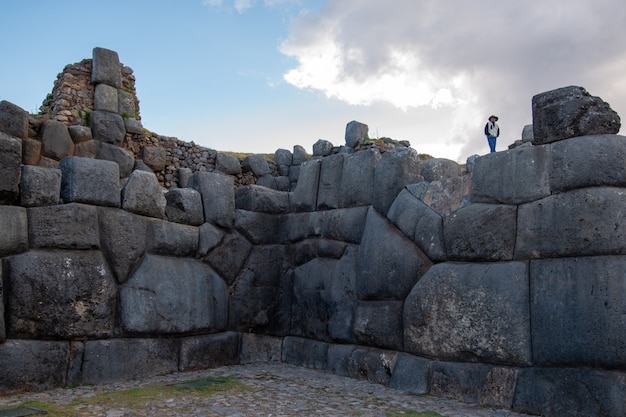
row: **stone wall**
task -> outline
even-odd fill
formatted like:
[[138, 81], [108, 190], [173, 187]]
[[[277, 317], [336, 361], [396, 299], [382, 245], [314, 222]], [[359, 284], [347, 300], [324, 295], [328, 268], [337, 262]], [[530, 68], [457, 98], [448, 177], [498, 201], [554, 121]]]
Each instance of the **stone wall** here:
[[[626, 205], [626, 138], [618, 135], [620, 119], [605, 103], [578, 87], [567, 87], [533, 97], [534, 140], [511, 150], [468, 159], [467, 170], [444, 158], [421, 161], [415, 150], [407, 146], [367, 147], [353, 153], [329, 151], [326, 143], [317, 143], [321, 154], [300, 163], [296, 189], [287, 192], [257, 184], [235, 186], [235, 177], [221, 170], [188, 172], [184, 186], [164, 191], [155, 174], [138, 168], [123, 177], [119, 161], [65, 155], [55, 168], [23, 164], [23, 153], [28, 135], [28, 116], [4, 101], [0, 106], [0, 256], [2, 263], [0, 286], [0, 391], [36, 390], [76, 384], [99, 383], [176, 371], [259, 361], [280, 361], [380, 383], [406, 390], [546, 416], [623, 416], [626, 409]], [[346, 130], [346, 147], [356, 149], [363, 135], [363, 124], [350, 123]], [[250, 157], [246, 163], [251, 171], [268, 174], [262, 158]], [[277, 151], [275, 163], [280, 167], [283, 155]]]

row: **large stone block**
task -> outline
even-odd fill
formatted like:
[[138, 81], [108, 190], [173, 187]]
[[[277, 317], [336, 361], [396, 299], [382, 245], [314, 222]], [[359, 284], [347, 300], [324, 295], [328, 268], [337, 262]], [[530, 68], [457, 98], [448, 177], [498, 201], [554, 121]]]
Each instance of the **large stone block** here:
[[115, 339], [92, 341], [85, 342], [81, 371], [74, 384], [102, 384], [120, 381], [139, 379], [152, 376], [170, 373], [178, 371], [178, 360], [179, 340], [163, 338], [155, 339], [148, 339], [130, 338], [128, 339]]
[[314, 369], [325, 370], [327, 366], [327, 355], [329, 344], [314, 340], [295, 337], [285, 337], [283, 344], [282, 361], [289, 364]]
[[241, 164], [238, 158], [232, 155], [224, 153], [218, 152], [216, 156], [215, 169], [220, 172], [224, 174], [231, 175], [237, 175], [242, 173]]
[[290, 208], [289, 193], [275, 190], [265, 187], [253, 184], [244, 186], [237, 189], [235, 193], [235, 200], [236, 208], [249, 211], [274, 214], [288, 213]]
[[579, 136], [603, 134], [616, 134], [620, 129], [621, 123], [619, 115], [605, 102], [601, 98], [592, 96], [582, 87], [570, 86], [549, 91], [535, 95], [532, 99], [533, 131], [533, 144], [544, 144]]
[[203, 260], [211, 266], [222, 277], [227, 281], [229, 285], [231, 284], [242, 269], [246, 260], [252, 249], [252, 245], [241, 235], [236, 231], [225, 236], [221, 243], [208, 254]]
[[68, 156], [73, 155], [74, 149], [74, 143], [65, 124], [61, 122], [53, 120], [47, 120], [43, 122], [42, 131], [42, 155], [56, 160], [60, 160]]
[[623, 277], [626, 266], [626, 256], [603, 256], [599, 257], [568, 258], [531, 261], [530, 273], [532, 337], [534, 360], [538, 366], [584, 366], [610, 368], [626, 368], [626, 300], [623, 295], [626, 291], [626, 282]]
[[92, 74], [91, 81], [95, 84], [106, 84], [113, 87], [120, 88], [122, 87], [121, 74], [121, 68], [118, 54], [114, 51], [99, 47], [95, 47], [92, 52]]
[[210, 251], [220, 244], [225, 234], [222, 230], [213, 225], [209, 223], [203, 223], [199, 228], [198, 251], [198, 256], [203, 257], [207, 255], [209, 251]]
[[471, 198], [472, 202], [512, 204], [513, 205], [536, 200], [550, 195], [551, 191], [550, 184], [550, 155], [548, 146], [536, 146], [534, 147], [520, 147], [502, 152], [491, 153], [476, 159], [472, 180], [472, 193]]
[[233, 224], [235, 205], [234, 183], [232, 178], [223, 174], [212, 172], [195, 172], [189, 179], [188, 186], [199, 191], [202, 197], [205, 221], [230, 229]]
[[427, 159], [421, 162], [419, 166], [419, 172], [422, 176], [424, 181], [430, 182], [437, 181], [447, 178], [454, 178], [462, 176], [462, 170], [459, 164], [452, 160], [441, 158], [433, 158], [431, 159]]
[[74, 203], [63, 205], [28, 208], [29, 242], [31, 248], [93, 249], [100, 246], [97, 214], [96, 207]]
[[260, 154], [256, 154], [245, 157], [242, 163], [242, 167], [244, 171], [249, 171], [253, 173], [256, 177], [260, 177], [271, 174], [271, 171], [268, 164], [267, 160], [264, 155]]
[[624, 163], [626, 159], [626, 137], [615, 135], [595, 135], [572, 138], [551, 144], [551, 155], [550, 178], [552, 190], [560, 192], [583, 187], [607, 185], [625, 187], [626, 183], [626, 167]]
[[346, 125], [345, 138], [345, 142], [347, 147], [353, 148], [362, 140], [368, 138], [368, 125], [364, 124], [357, 121], [351, 121]]
[[524, 262], [472, 264], [443, 263], [435, 265], [418, 281], [405, 301], [404, 312], [404, 351], [418, 355], [460, 361], [478, 361], [507, 364], [528, 365], [531, 361], [528, 264]]
[[403, 301], [362, 301], [357, 304], [354, 321], [354, 331], [357, 342], [361, 345], [365, 345], [401, 351], [403, 342], [403, 330], [402, 317]]
[[322, 159], [321, 166], [317, 199], [317, 210], [322, 210], [335, 209], [339, 207], [340, 191], [341, 176], [342, 176], [345, 154], [334, 154]]
[[168, 334], [198, 331], [220, 331], [226, 329], [228, 313], [228, 290], [223, 280], [207, 266], [193, 259], [164, 257], [146, 254], [138, 268], [131, 277], [120, 289], [120, 315], [122, 328], [127, 332], [139, 334]]
[[282, 356], [282, 338], [250, 333], [243, 333], [241, 336], [241, 346], [240, 363], [244, 364], [255, 363], [281, 362]]
[[364, 206], [360, 207], [332, 210], [323, 212], [322, 237], [355, 244], [360, 243], [362, 238], [369, 207]]
[[414, 356], [404, 353], [399, 353], [397, 358], [390, 382], [390, 387], [416, 394], [427, 394], [429, 391], [429, 380], [431, 372], [432, 361]]
[[[390, 223], [372, 208], [368, 212], [357, 260], [357, 293], [360, 300], [404, 300], [420, 277], [429, 269], [432, 263], [417, 247], [413, 242], [408, 239]], [[383, 242], [384, 250], [380, 247]]]
[[394, 369], [398, 354], [397, 352], [371, 348], [363, 348], [359, 347], [353, 350], [347, 365], [347, 373], [349, 377], [357, 379], [365, 379], [370, 382], [385, 385], [389, 385], [393, 369]]
[[133, 155], [128, 151], [121, 147], [109, 143], [101, 142], [98, 147], [96, 155], [96, 159], [115, 162], [119, 167], [119, 174], [120, 178], [124, 178], [128, 177], [133, 169], [135, 162]]
[[626, 254], [626, 202], [623, 188], [597, 187], [574, 190], [566, 193], [556, 194], [538, 201], [518, 206], [518, 232], [515, 253], [515, 259], [540, 258], [567, 256], [579, 256], [617, 254]]
[[[29, 138], [25, 138], [27, 139], [22, 139], [22, 163], [26, 165], [38, 165], [40, 161], [42, 144], [40, 140]], [[0, 132], [0, 139], [2, 135]]]
[[93, 140], [91, 129], [89, 127], [78, 125], [72, 125], [67, 127], [67, 129], [75, 145], [86, 142]]
[[10, 204], [16, 201], [19, 195], [19, 186], [21, 175], [22, 153], [22, 142], [19, 138], [0, 132], [0, 204]]
[[167, 202], [164, 194], [164, 190], [161, 187], [155, 174], [144, 171], [137, 170], [132, 172], [121, 192], [122, 209], [138, 214], [161, 219], [165, 218], [165, 210]]
[[522, 369], [517, 379], [513, 408], [515, 411], [550, 417], [570, 416], [575, 417], [621, 417], [626, 415], [626, 374], [621, 372], [585, 369], [532, 368]]
[[16, 206], [0, 206], [0, 236], [0, 258], [10, 255], [28, 251], [28, 224], [27, 209]]
[[325, 212], [307, 212], [305, 213], [294, 213], [284, 216], [284, 221], [282, 227], [283, 240], [287, 242], [297, 242], [305, 239], [318, 237], [321, 236]]
[[235, 213], [234, 225], [235, 229], [249, 240], [252, 244], [265, 244], [282, 243], [282, 230], [285, 220], [285, 216], [275, 215], [243, 210], [236, 210]]
[[57, 388], [66, 384], [66, 373], [68, 362], [69, 345], [67, 342], [49, 341], [8, 340], [0, 345], [0, 394], [6, 394], [27, 391], [39, 391]]
[[169, 190], [165, 195], [166, 203], [165, 211], [167, 219], [172, 222], [193, 225], [201, 225], [204, 221], [204, 216], [201, 196], [199, 192], [190, 188], [177, 188]]
[[444, 219], [443, 226], [445, 245], [449, 260], [470, 261], [503, 261], [512, 260], [514, 255], [516, 235], [517, 207], [509, 205], [487, 204], [478, 203], [469, 205], [456, 211]]
[[300, 172], [296, 189], [290, 194], [290, 202], [293, 212], [304, 211], [314, 211], [317, 206], [317, 199], [320, 174], [322, 162], [320, 159], [312, 159], [302, 163], [300, 167]]
[[291, 166], [292, 164], [293, 159], [293, 155], [291, 151], [284, 149], [277, 149], [275, 152], [274, 156], [274, 160], [277, 165], [281, 166]]
[[95, 159], [99, 149], [101, 142], [97, 140], [94, 139], [76, 144], [74, 150], [74, 156]]
[[62, 171], [59, 169], [55, 169], [24, 165], [22, 169], [20, 188], [20, 204], [25, 207], [55, 205], [60, 203], [61, 186], [62, 180]]
[[393, 150], [386, 152], [382, 155], [374, 171], [374, 195], [373, 206], [381, 214], [386, 215], [395, 198], [398, 194], [406, 185], [421, 181], [419, 155], [413, 148], [398, 147]]
[[120, 145], [124, 138], [126, 132], [123, 118], [118, 114], [102, 111], [93, 111], [90, 115], [90, 124], [93, 138], [99, 141], [115, 145]]
[[3, 288], [4, 287], [2, 275], [3, 275], [2, 267], [2, 263], [0, 261], [0, 345], [5, 342], [6, 336], [6, 326], [4, 317], [5, 317], [4, 299], [4, 295]]
[[118, 104], [117, 113], [128, 119], [135, 118], [136, 116], [136, 110], [135, 99], [132, 93], [126, 91], [119, 89], [121, 90], [117, 90], [118, 94]]
[[109, 85], [103, 84], [97, 84], [94, 91], [94, 111], [104, 111], [113, 113], [118, 114], [118, 89]]
[[116, 294], [115, 281], [101, 252], [97, 251], [72, 251], [58, 250], [53, 252], [31, 251], [6, 259], [6, 279], [8, 283], [6, 314], [7, 320], [7, 335], [11, 338], [64, 338], [103, 337], [112, 335], [115, 318]]
[[4, 133], [7, 135], [16, 137], [22, 139], [28, 138], [29, 120], [28, 112], [16, 105], [7, 101], [3, 100], [0, 103], [0, 133]]
[[344, 163], [340, 186], [340, 196], [339, 207], [349, 207], [367, 205], [372, 205], [374, 198], [374, 176], [375, 168], [381, 156], [378, 150], [372, 148], [368, 150], [358, 152], [349, 155], [345, 158]]
[[63, 159], [59, 164], [59, 168], [62, 172], [61, 195], [64, 202], [77, 202], [105, 206], [120, 207], [120, 200], [119, 167], [113, 162], [109, 161], [78, 157], [69, 157]]
[[439, 397], [444, 397], [467, 403], [479, 403], [481, 398], [481, 388], [485, 382], [490, 368], [489, 365], [458, 363], [434, 362], [432, 366], [432, 373], [430, 379], [430, 394]]
[[239, 356], [240, 338], [238, 333], [232, 332], [226, 332], [221, 334], [186, 337], [181, 339], [179, 370], [184, 371], [213, 368], [222, 366], [233, 365], [239, 363]]
[[145, 146], [142, 151], [142, 159], [147, 166], [151, 168], [155, 172], [164, 170], [166, 165], [166, 152], [165, 148], [161, 147], [153, 146]]
[[100, 240], [103, 251], [119, 283], [123, 283], [127, 281], [130, 273], [141, 259], [146, 251], [147, 231], [147, 218], [118, 209], [98, 207], [98, 218], [100, 230]]
[[148, 230], [147, 251], [152, 254], [168, 256], [191, 257], [195, 257], [197, 251], [199, 238], [199, 231], [198, 227], [179, 224], [161, 220], [150, 220], [148, 223]]

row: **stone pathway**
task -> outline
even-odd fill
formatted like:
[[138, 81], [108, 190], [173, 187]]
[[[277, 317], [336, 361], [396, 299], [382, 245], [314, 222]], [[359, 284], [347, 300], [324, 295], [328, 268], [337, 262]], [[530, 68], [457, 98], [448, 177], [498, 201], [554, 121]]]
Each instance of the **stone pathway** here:
[[[47, 392], [0, 396], [0, 415], [11, 415], [7, 410], [32, 401], [40, 403], [66, 406], [75, 400], [80, 400], [79, 405], [72, 405], [70, 416], [84, 417], [89, 416], [120, 417], [128, 416], [145, 417], [207, 417], [212, 416], [251, 417], [322, 416], [326, 417], [345, 416], [380, 417], [419, 416], [418, 412], [432, 411], [447, 417], [521, 417], [525, 415], [508, 411], [474, 406], [436, 397], [415, 395], [368, 382], [325, 373], [319, 371], [282, 364], [272, 363], [230, 366], [194, 372], [178, 373], [122, 383], [51, 390]], [[130, 404], [110, 398], [108, 403], [96, 402], [90, 403], [89, 399], [107, 397], [133, 388], [174, 385], [195, 379], [225, 376], [233, 376], [244, 386], [206, 395], [181, 394], [172, 396], [166, 391], [154, 390], [143, 402]]]

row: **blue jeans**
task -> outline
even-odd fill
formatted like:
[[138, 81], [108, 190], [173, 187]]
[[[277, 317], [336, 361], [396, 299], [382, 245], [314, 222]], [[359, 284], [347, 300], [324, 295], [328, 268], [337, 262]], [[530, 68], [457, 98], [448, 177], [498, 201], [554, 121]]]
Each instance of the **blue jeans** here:
[[488, 143], [490, 148], [490, 152], [496, 152], [495, 148], [496, 146], [496, 137], [491, 136], [487, 136]]

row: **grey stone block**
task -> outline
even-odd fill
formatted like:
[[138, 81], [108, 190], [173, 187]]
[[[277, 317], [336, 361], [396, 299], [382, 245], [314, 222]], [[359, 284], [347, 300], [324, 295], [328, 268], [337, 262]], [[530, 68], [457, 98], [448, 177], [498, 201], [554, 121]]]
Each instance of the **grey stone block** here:
[[226, 235], [220, 244], [207, 255], [203, 260], [213, 267], [221, 277], [225, 278], [229, 285], [231, 284], [242, 268], [253, 246], [242, 236], [236, 231]]
[[551, 144], [551, 158], [550, 175], [552, 191], [560, 192], [585, 187], [606, 185], [626, 187], [626, 170], [624, 166], [624, 160], [626, 160], [626, 137], [615, 135], [595, 135], [572, 138]]
[[18, 340], [8, 340], [0, 345], [0, 393], [4, 394], [28, 391], [39, 391], [52, 389], [65, 385], [69, 346], [68, 342], [52, 341]]
[[67, 127], [67, 129], [75, 145], [80, 143], [89, 141], [93, 140], [91, 129], [85, 126], [77, 125], [72, 125]]
[[258, 177], [256, 181], [256, 185], [264, 187], [275, 190], [277, 190], [277, 185], [276, 180], [274, 176], [270, 174], [267, 174], [260, 177]]
[[198, 256], [203, 257], [207, 255], [212, 249], [219, 245], [223, 238], [225, 233], [221, 230], [209, 223], [204, 223], [199, 227], [198, 250]]
[[98, 84], [95, 86], [94, 97], [94, 111], [104, 111], [113, 113], [118, 114], [118, 89], [109, 85], [105, 84]]
[[[429, 269], [432, 263], [417, 247], [413, 242], [408, 239], [372, 208], [369, 209], [358, 255], [357, 270], [357, 293], [360, 300], [404, 300], [420, 277]], [[381, 250], [381, 242], [384, 242], [385, 250]]]
[[373, 206], [381, 214], [386, 215], [395, 198], [402, 189], [408, 184], [416, 183], [422, 179], [420, 172], [420, 163], [418, 153], [413, 148], [398, 147], [391, 151], [384, 152], [376, 166], [374, 173], [374, 193]]
[[[5, 342], [6, 336], [5, 313], [4, 303], [3, 280], [2, 275], [3, 277], [2, 265], [0, 261], [0, 345]], [[0, 391], [1, 393], [1, 388]]]
[[103, 251], [119, 283], [123, 283], [127, 281], [130, 273], [142, 258], [146, 250], [147, 232], [147, 218], [118, 209], [98, 207], [98, 218], [100, 230], [100, 240]]
[[440, 180], [446, 178], [454, 178], [462, 176], [462, 170], [459, 164], [452, 160], [441, 158], [433, 158], [431, 159], [427, 159], [421, 162], [419, 168], [419, 174], [422, 175], [424, 181], [431, 182]]
[[20, 204], [25, 207], [55, 205], [60, 203], [62, 170], [23, 165], [22, 170], [20, 188]]
[[199, 192], [190, 188], [180, 188], [176, 189], [171, 189], [165, 194], [166, 204], [165, 211], [167, 219], [172, 222], [193, 225], [201, 225], [204, 221], [204, 215], [201, 196]]
[[301, 367], [323, 370], [327, 368], [327, 359], [328, 343], [326, 343], [314, 340], [295, 337], [286, 337], [283, 342], [282, 362]]
[[401, 351], [403, 343], [403, 328], [402, 319], [403, 301], [362, 301], [357, 304], [354, 321], [354, 331], [357, 342], [361, 345], [367, 345], [376, 347]]
[[321, 236], [325, 238], [357, 244], [361, 242], [369, 209], [368, 205], [359, 207], [349, 208], [344, 209], [330, 210], [323, 212], [323, 220], [321, 232]]
[[432, 371], [430, 383], [430, 394], [439, 397], [451, 398], [466, 403], [479, 403], [481, 398], [481, 388], [485, 383], [490, 366], [481, 364], [472, 364], [441, 362], [434, 362], [432, 365]]
[[84, 343], [85, 347], [81, 374], [77, 384], [102, 384], [144, 378], [178, 371], [178, 360], [179, 340], [165, 338], [153, 339], [127, 338], [129, 339], [116, 339], [89, 341]]
[[16, 206], [0, 206], [0, 229], [3, 233], [0, 233], [0, 258], [11, 255], [27, 251], [28, 249], [28, 224], [27, 209]]
[[285, 216], [283, 224], [281, 225], [283, 234], [283, 240], [289, 242], [295, 242], [310, 238], [319, 237], [322, 232], [322, 228], [324, 217], [324, 213], [320, 212], [309, 212], [305, 213], [293, 213]]
[[0, 103], [0, 133], [19, 138], [24, 139], [28, 137], [29, 121], [29, 117], [28, 112], [16, 105], [7, 101], [3, 100]]
[[550, 184], [550, 154], [548, 146], [535, 146], [533, 147], [520, 147], [505, 151], [488, 154], [476, 159], [472, 179], [472, 193], [471, 198], [472, 202], [512, 204], [513, 205], [537, 200], [550, 195], [551, 191]]
[[391, 378], [393, 368], [394, 369], [398, 354], [397, 352], [370, 348], [359, 348], [353, 351], [348, 362], [348, 376], [357, 379], [365, 379], [370, 382], [385, 385], [389, 385]]
[[0, 204], [11, 204], [17, 200], [19, 196], [19, 185], [21, 176], [22, 154], [22, 142], [19, 138], [7, 135], [7, 134], [0, 132]]
[[221, 334], [186, 337], [181, 339], [180, 357], [179, 366], [179, 371], [189, 371], [201, 369], [206, 369], [237, 364], [239, 361], [239, 349], [240, 345], [239, 341], [240, 337], [238, 333], [232, 332], [226, 332]]
[[238, 188], [235, 192], [235, 204], [237, 209], [272, 214], [288, 213], [290, 208], [289, 197], [289, 193], [281, 191], [273, 190], [269, 188], [254, 184], [245, 186]]
[[264, 335], [249, 333], [243, 333], [241, 336], [241, 346], [240, 363], [244, 364], [255, 363], [263, 363], [280, 362], [282, 357], [282, 338]]
[[98, 147], [96, 155], [96, 159], [116, 162], [119, 167], [119, 174], [120, 178], [125, 178], [130, 175], [134, 166], [135, 158], [128, 151], [118, 146], [109, 143], [101, 142]]
[[432, 365], [432, 361], [414, 356], [404, 353], [399, 353], [392, 374], [391, 379], [389, 384], [391, 388], [398, 389], [416, 394], [427, 394], [429, 391], [429, 384]]
[[197, 331], [223, 331], [227, 325], [228, 305], [228, 290], [221, 278], [205, 265], [198, 261], [186, 258], [175, 258], [152, 255], [146, 255], [137, 269], [130, 278], [120, 289], [120, 316], [122, 328], [128, 332], [138, 334], [170, 334]]
[[250, 156], [245, 157], [241, 164], [244, 171], [249, 171], [253, 173], [256, 177], [260, 177], [271, 174], [271, 172], [267, 160], [264, 155], [259, 154], [249, 155]]
[[372, 205], [374, 198], [374, 174], [375, 168], [381, 157], [379, 151], [375, 149], [370, 149], [358, 152], [346, 156], [342, 173], [340, 187], [340, 196], [339, 207], [349, 207], [367, 205]]
[[165, 148], [161, 147], [153, 146], [145, 146], [142, 151], [142, 159], [144, 163], [148, 166], [154, 171], [161, 171], [165, 169], [166, 163], [166, 152]]
[[95, 84], [106, 84], [118, 88], [122, 88], [121, 75], [121, 68], [118, 54], [114, 51], [103, 48], [97, 47], [92, 50], [92, 74], [91, 81]]
[[320, 139], [315, 143], [313, 145], [313, 156], [327, 156], [331, 155], [333, 148], [333, 144], [329, 141]]
[[302, 146], [298, 145], [294, 145], [293, 149], [292, 158], [292, 166], [300, 165], [309, 159], [305, 149]]
[[144, 133], [143, 126], [140, 120], [134, 119], [135, 118], [124, 117], [123, 120], [124, 122], [124, 126], [127, 133], [139, 134], [143, 134]]
[[520, 205], [518, 211], [518, 231], [515, 254], [516, 259], [541, 258], [564, 256], [582, 256], [616, 254], [626, 254], [626, 202], [623, 188], [603, 187], [594, 187], [575, 190], [565, 193], [553, 195], [536, 202]]
[[291, 183], [288, 176], [276, 176], [278, 177], [273, 177], [276, 184], [276, 190], [288, 192], [291, 188]]
[[116, 112], [121, 115], [126, 115], [129, 121], [136, 117], [136, 111], [135, 100], [132, 93], [119, 89], [118, 91], [118, 108]]
[[594, 257], [551, 259], [531, 261], [531, 315], [533, 350], [535, 363], [540, 366], [582, 366], [613, 368], [626, 368], [626, 333], [625, 329], [626, 317], [626, 299], [622, 296], [626, 291], [626, 283], [623, 278], [626, 267], [626, 256], [601, 256]]
[[346, 125], [345, 138], [345, 142], [347, 147], [353, 148], [357, 145], [359, 141], [368, 138], [368, 125], [355, 121], [351, 121]]
[[60, 160], [68, 156], [73, 155], [74, 149], [74, 143], [65, 124], [61, 122], [53, 120], [47, 120], [43, 122], [42, 131], [42, 155], [56, 160]]
[[485, 406], [510, 409], [513, 407], [515, 397], [515, 390], [520, 368], [497, 367], [491, 367], [486, 376], [480, 392], [480, 405]]
[[233, 221], [235, 208], [235, 200], [234, 183], [232, 178], [220, 173], [196, 172], [189, 179], [188, 186], [199, 191], [202, 197], [205, 221], [230, 229], [233, 225]]
[[321, 165], [321, 160], [317, 159], [313, 159], [304, 162], [301, 164], [297, 187], [290, 195], [290, 203], [293, 212], [304, 211], [314, 211], [317, 206], [317, 198]]
[[327, 366], [326, 371], [333, 374], [341, 376], [348, 376], [350, 363], [350, 359], [354, 351], [357, 347], [355, 345], [333, 344], [329, 344], [327, 354]]
[[123, 209], [134, 213], [161, 219], [165, 218], [166, 199], [163, 190], [159, 184], [155, 174], [142, 171], [133, 171], [121, 192], [122, 204]]
[[115, 145], [120, 145], [124, 138], [126, 132], [123, 118], [118, 114], [102, 111], [93, 111], [90, 115], [90, 124], [93, 138], [99, 141]]
[[512, 260], [514, 255], [516, 235], [517, 207], [509, 205], [487, 204], [471, 204], [456, 211], [444, 219], [443, 226], [445, 245], [449, 260], [470, 261], [503, 261]]
[[237, 209], [235, 213], [234, 228], [253, 244], [267, 244], [282, 243], [283, 238], [282, 233], [283, 225], [285, 221], [285, 216], [268, 214]]
[[619, 115], [605, 102], [601, 98], [592, 96], [582, 87], [570, 86], [549, 91], [535, 95], [532, 99], [533, 131], [533, 144], [544, 144], [579, 136], [603, 134], [616, 134], [620, 129], [621, 124]]
[[150, 219], [148, 222], [148, 232], [147, 249], [148, 253], [167, 256], [190, 257], [195, 257], [197, 251], [199, 238], [199, 231], [198, 227], [169, 222], [167, 221]]
[[319, 180], [317, 199], [317, 210], [323, 210], [334, 209], [339, 208], [341, 175], [342, 176], [345, 154], [335, 154], [322, 159]]
[[94, 139], [76, 144], [74, 148], [74, 156], [95, 159], [100, 145], [100, 142]]
[[31, 248], [94, 249], [100, 246], [97, 214], [96, 207], [74, 203], [62, 205], [37, 207], [28, 208], [29, 242]]
[[224, 153], [218, 152], [216, 156], [215, 169], [225, 174], [232, 175], [237, 175], [242, 172], [241, 168], [241, 164], [238, 158], [232, 155]]
[[59, 164], [59, 168], [62, 172], [61, 191], [61, 197], [64, 202], [77, 202], [105, 206], [119, 207], [121, 201], [119, 179], [119, 170], [118, 165], [113, 162], [88, 158], [76, 157], [69, 157], [63, 159]]
[[[41, 150], [42, 144], [40, 140], [29, 138], [25, 138], [27, 139], [22, 139], [22, 163], [26, 165], [39, 165], [40, 160], [41, 156]], [[2, 140], [3, 135], [0, 131], [0, 140]]]
[[67, 338], [104, 337], [112, 335], [115, 317], [116, 288], [113, 276], [102, 253], [98, 251], [73, 251], [57, 250], [53, 252], [31, 251], [11, 257], [6, 260], [5, 278], [9, 284], [7, 298], [11, 301], [5, 306], [8, 320], [7, 335], [11, 338]]
[[292, 165], [293, 157], [293, 155], [291, 151], [284, 149], [277, 149], [275, 152], [274, 156], [274, 160], [277, 165], [289, 166]]
[[504, 364], [527, 365], [531, 363], [531, 355], [528, 266], [526, 262], [498, 262], [500, 263], [470, 264], [444, 263], [435, 265], [418, 281], [405, 301], [404, 312], [404, 351], [418, 355], [458, 361], [479, 361]]

